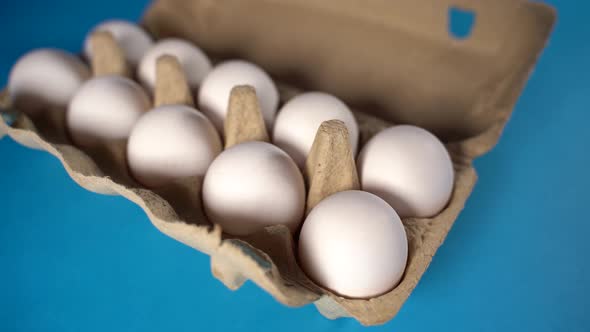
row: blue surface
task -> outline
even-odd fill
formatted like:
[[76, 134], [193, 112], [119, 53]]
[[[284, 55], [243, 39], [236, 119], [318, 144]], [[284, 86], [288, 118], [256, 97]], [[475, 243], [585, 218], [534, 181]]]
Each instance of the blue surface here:
[[[475, 162], [480, 179], [471, 198], [427, 272], [397, 317], [387, 325], [369, 329], [376, 331], [590, 331], [590, 281], [590, 227], [588, 213], [590, 178], [590, 53], [588, 13], [590, 6], [584, 1], [549, 1], [559, 9], [560, 18], [550, 44], [522, 97], [499, 145], [490, 153]], [[96, 195], [77, 186], [66, 174], [56, 159], [46, 153], [23, 148], [5, 137], [0, 144], [0, 331], [193, 331], [216, 330], [289, 331], [357, 331], [363, 328], [351, 319], [330, 321], [320, 316], [312, 306], [294, 309], [282, 306], [250, 282], [237, 292], [230, 291], [210, 275], [208, 257], [168, 238], [157, 231], [138, 207], [121, 198]], [[0, 55], [0, 83], [5, 84], [9, 69], [19, 55], [33, 48], [50, 45], [77, 52], [87, 29], [101, 20], [113, 17], [138, 19], [147, 2], [99, 1], [23, 1], [0, 3], [1, 50]]]

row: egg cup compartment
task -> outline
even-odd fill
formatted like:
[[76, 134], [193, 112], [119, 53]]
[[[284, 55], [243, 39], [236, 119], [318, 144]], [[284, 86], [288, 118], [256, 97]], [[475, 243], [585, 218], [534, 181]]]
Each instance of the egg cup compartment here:
[[[546, 42], [556, 15], [548, 6], [523, 1], [427, 0], [420, 6], [409, 0], [391, 2], [376, 0], [361, 3], [351, 0], [332, 0], [312, 3], [295, 0], [226, 0], [214, 2], [206, 0], [156, 0], [145, 14], [144, 25], [157, 39], [171, 36], [189, 39], [217, 58], [241, 57], [261, 65], [278, 79], [282, 103], [308, 88], [334, 93], [353, 106], [360, 130], [361, 147], [376, 133], [394, 123], [411, 123], [431, 130], [444, 141], [454, 163], [455, 179], [453, 194], [446, 208], [434, 218], [404, 218], [403, 222], [407, 232], [409, 249], [406, 271], [399, 285], [387, 293], [371, 299], [348, 299], [321, 288], [308, 279], [299, 267], [295, 255], [293, 235], [284, 226], [272, 226], [249, 236], [235, 237], [224, 234], [219, 226], [209, 223], [202, 212], [197, 179], [190, 178], [155, 191], [144, 189], [132, 179], [125, 165], [125, 143], [84, 151], [71, 145], [63, 127], [63, 118], [32, 119], [12, 109], [6, 92], [0, 96], [1, 121], [0, 136], [7, 135], [25, 146], [45, 150], [57, 157], [75, 182], [93, 192], [123, 196], [140, 206], [159, 230], [173, 238], [211, 256], [211, 272], [229, 288], [237, 289], [249, 278], [282, 303], [293, 307], [313, 303], [326, 318], [353, 317], [365, 325], [381, 324], [393, 318], [418, 282], [464, 205], [476, 181], [472, 160], [486, 152], [496, 143], [538, 55]], [[358, 185], [339, 124], [330, 121], [321, 128], [306, 168], [310, 206], [329, 193]], [[267, 140], [252, 90], [247, 87], [238, 87], [232, 94], [227, 129], [226, 147], [247, 139]], [[160, 79], [154, 96], [155, 104], [193, 103], [175, 59], [164, 57], [158, 67]], [[446, 32], [447, 11], [457, 3], [477, 14], [471, 37], [456, 41]], [[92, 62], [95, 76], [111, 72], [128, 73], [107, 34], [96, 39], [104, 53]], [[313, 176], [318, 159], [329, 171]], [[232, 107], [244, 112], [231, 112]]]

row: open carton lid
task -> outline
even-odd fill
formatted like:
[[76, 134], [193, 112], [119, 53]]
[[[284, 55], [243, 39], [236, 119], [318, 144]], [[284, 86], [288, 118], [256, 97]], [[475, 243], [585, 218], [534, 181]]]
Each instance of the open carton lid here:
[[[355, 108], [392, 122], [418, 125], [435, 133], [447, 143], [454, 143], [468, 157], [475, 157], [488, 151], [496, 142], [530, 72], [547, 39], [555, 19], [555, 11], [546, 5], [520, 0], [372, 0], [368, 1], [350, 0], [307, 1], [301, 0], [191, 0], [157, 0], [146, 13], [143, 24], [158, 38], [172, 36], [190, 39], [209, 53], [221, 58], [244, 58], [256, 63], [278, 78], [309, 90], [321, 90], [337, 95]], [[456, 10], [471, 13], [474, 21], [469, 35], [461, 40], [449, 31]]]

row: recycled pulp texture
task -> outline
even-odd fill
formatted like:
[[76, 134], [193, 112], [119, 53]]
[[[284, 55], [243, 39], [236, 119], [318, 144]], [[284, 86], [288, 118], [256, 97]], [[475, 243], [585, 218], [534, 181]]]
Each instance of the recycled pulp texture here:
[[[337, 95], [354, 107], [361, 131], [361, 145], [377, 132], [393, 123], [411, 123], [427, 128], [443, 139], [452, 156], [456, 173], [455, 188], [449, 205], [436, 218], [422, 219], [408, 218], [403, 220], [409, 239], [408, 265], [402, 282], [387, 294], [371, 299], [348, 299], [337, 296], [317, 286], [302, 273], [294, 255], [292, 238], [285, 227], [272, 227], [251, 236], [238, 238], [225, 235], [218, 226], [209, 224], [201, 211], [199, 193], [195, 191], [197, 179], [189, 179], [154, 192], [140, 188], [126, 173], [123, 156], [124, 142], [107, 148], [83, 152], [70, 145], [61, 128], [46, 124], [60, 122], [49, 120], [31, 120], [18, 113], [12, 127], [0, 121], [0, 136], [7, 134], [23, 145], [46, 150], [58, 157], [71, 177], [82, 186], [94, 192], [121, 195], [141, 206], [158, 229], [181, 242], [210, 255], [213, 274], [232, 289], [238, 288], [246, 279], [251, 279], [285, 305], [298, 306], [313, 302], [323, 314], [329, 317], [351, 316], [366, 325], [381, 324], [393, 318], [421, 277], [463, 206], [476, 180], [472, 159], [490, 150], [496, 143], [538, 55], [542, 49], [553, 25], [555, 14], [548, 6], [516, 0], [457, 0], [452, 3], [476, 11], [476, 23], [469, 38], [461, 41], [449, 37], [447, 30], [447, 11], [451, 2], [444, 0], [368, 0], [329, 0], [315, 2], [296, 0], [156, 0], [146, 14], [143, 24], [158, 38], [174, 36], [192, 40], [210, 54], [218, 58], [240, 57], [253, 61], [281, 80], [292, 84], [281, 88], [282, 101], [299, 92], [297, 88], [322, 90]], [[9, 109], [9, 102], [4, 95], [1, 109]]]

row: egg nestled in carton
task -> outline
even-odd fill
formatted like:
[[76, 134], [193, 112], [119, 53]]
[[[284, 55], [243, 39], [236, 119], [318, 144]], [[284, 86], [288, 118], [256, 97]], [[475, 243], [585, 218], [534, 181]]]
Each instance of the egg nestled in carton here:
[[[442, 138], [452, 157], [455, 175], [450, 200], [441, 212], [430, 218], [403, 218], [407, 239], [407, 264], [398, 286], [370, 298], [356, 298], [340, 295], [311, 281], [302, 270], [295, 254], [295, 242], [287, 226], [270, 226], [248, 235], [234, 236], [223, 233], [220, 227], [209, 222], [201, 209], [193, 209], [201, 203], [200, 191], [194, 192], [199, 177], [187, 178], [150, 190], [139, 185], [127, 171], [124, 148], [78, 149], [43, 120], [32, 119], [14, 109], [6, 95], [1, 100], [3, 120], [0, 124], [0, 135], [7, 134], [24, 145], [44, 149], [58, 157], [71, 177], [82, 186], [97, 193], [122, 195], [142, 207], [154, 225], [165, 234], [210, 255], [213, 274], [233, 290], [250, 278], [284, 304], [298, 306], [313, 302], [326, 317], [350, 316], [367, 325], [384, 323], [395, 315], [424, 272], [469, 196], [476, 178], [471, 160], [487, 151], [495, 144], [538, 54], [543, 47], [554, 20], [554, 12], [546, 6], [522, 1], [506, 2], [461, 1], [464, 5], [477, 12], [477, 21], [471, 37], [460, 41], [452, 39], [445, 30], [450, 2], [433, 0], [420, 10], [410, 0], [387, 3], [373, 0], [359, 5], [354, 2], [329, 1], [304, 4], [293, 0], [225, 2], [194, 0], [184, 6], [179, 5], [180, 0], [157, 0], [145, 15], [146, 28], [157, 38], [174, 37], [192, 41], [209, 53], [226, 57], [244, 57], [261, 65], [272, 74], [309, 89], [329, 92], [343, 98], [351, 105], [364, 105], [353, 109], [359, 125], [359, 150], [374, 135], [395, 123], [411, 123], [427, 128]], [[329, 193], [354, 189], [358, 184], [353, 163], [346, 155], [348, 140], [333, 134], [345, 127], [341, 124], [326, 123], [316, 139], [308, 160], [312, 167], [305, 167], [308, 190], [307, 207], [315, 206]], [[161, 79], [175, 102], [189, 100], [183, 88], [168, 89], [178, 81], [162, 75]], [[279, 84], [281, 100], [285, 101], [302, 92], [293, 85]], [[250, 131], [247, 121], [240, 121], [235, 132]], [[235, 105], [249, 105], [252, 95]], [[117, 63], [97, 57], [97, 63]], [[496, 29], [500, 25], [515, 29]]]

